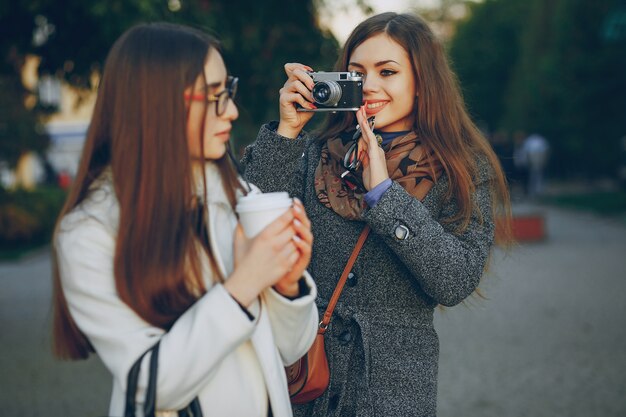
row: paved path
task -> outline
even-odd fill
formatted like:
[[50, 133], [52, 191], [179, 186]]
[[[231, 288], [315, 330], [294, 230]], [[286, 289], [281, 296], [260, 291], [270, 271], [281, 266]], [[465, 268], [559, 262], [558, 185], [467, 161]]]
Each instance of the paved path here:
[[[626, 228], [623, 224], [584, 214], [539, 207], [546, 216], [548, 238], [545, 242], [520, 245], [507, 254], [497, 250], [490, 274], [484, 279], [483, 291], [488, 300], [470, 299], [466, 304], [437, 312], [436, 321], [441, 341], [439, 396], [439, 417], [626, 417]], [[45, 251], [18, 262], [0, 264], [0, 416], [17, 417], [106, 416], [111, 378], [97, 358], [75, 363], [55, 362], [49, 352], [50, 288], [50, 259]]]
[[29, 257], [18, 263], [0, 263], [0, 417], [94, 417], [107, 415], [111, 381], [110, 376], [96, 356], [86, 361], [70, 362], [60, 362], [53, 359], [50, 351], [51, 293], [50, 258], [47, 251]]
[[500, 252], [496, 254], [491, 272], [484, 280], [484, 294], [488, 300], [473, 299], [460, 306], [439, 312], [436, 318], [441, 344], [439, 395], [439, 417], [625, 417], [626, 412], [626, 228], [622, 222], [605, 220], [586, 214], [543, 208], [546, 221], [548, 238], [545, 242], [521, 245], [507, 254]]

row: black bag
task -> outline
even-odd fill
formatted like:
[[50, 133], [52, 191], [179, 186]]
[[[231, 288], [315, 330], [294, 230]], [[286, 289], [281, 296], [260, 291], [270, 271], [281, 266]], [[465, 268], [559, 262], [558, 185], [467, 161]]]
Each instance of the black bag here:
[[[135, 401], [139, 374], [142, 360], [147, 353], [152, 352], [149, 364], [149, 377], [144, 404], [144, 417], [155, 417], [156, 391], [156, 386], [158, 367], [158, 357], [160, 341], [152, 347], [142, 354], [133, 365], [129, 371], [127, 379], [127, 387], [125, 409], [124, 417], [135, 417]], [[198, 397], [195, 397], [189, 405], [183, 409], [178, 411], [178, 417], [201, 417], [203, 416]]]

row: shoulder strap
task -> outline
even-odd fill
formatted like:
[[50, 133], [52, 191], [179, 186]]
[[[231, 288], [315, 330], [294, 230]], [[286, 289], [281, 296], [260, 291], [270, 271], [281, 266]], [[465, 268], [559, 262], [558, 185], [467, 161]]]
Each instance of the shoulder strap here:
[[[158, 358], [158, 347], [160, 343], [160, 339], [156, 344], [143, 353], [135, 362], [129, 371], [127, 378], [126, 397], [125, 412], [124, 417], [134, 417], [136, 404], [135, 405], [138, 380], [143, 358], [147, 354], [155, 349], [157, 354], [153, 353], [150, 362], [150, 371], [148, 391], [146, 397], [150, 396], [150, 390], [155, 389], [152, 374], [153, 358]], [[156, 370], [155, 368], [154, 373], [156, 376]], [[156, 367], [156, 363], [153, 364]]]
[[[126, 396], [125, 417], [135, 417], [135, 401], [139, 375], [142, 362], [144, 357], [148, 352], [152, 352], [149, 361], [149, 373], [144, 404], [144, 417], [154, 417], [156, 410], [156, 388], [158, 369], [158, 363], [160, 340], [140, 356], [130, 369], [128, 374]], [[189, 405], [183, 409], [178, 411], [178, 415], [184, 417], [202, 417], [203, 414], [200, 406], [198, 397], [195, 397]]]
[[340, 296], [348, 276], [361, 249], [368, 236], [370, 229], [369, 225], [366, 225], [363, 229], [357, 241], [350, 257], [347, 262], [342, 274], [333, 293], [323, 317], [323, 318], [319, 325], [318, 334], [324, 334], [329, 324], [337, 302]]

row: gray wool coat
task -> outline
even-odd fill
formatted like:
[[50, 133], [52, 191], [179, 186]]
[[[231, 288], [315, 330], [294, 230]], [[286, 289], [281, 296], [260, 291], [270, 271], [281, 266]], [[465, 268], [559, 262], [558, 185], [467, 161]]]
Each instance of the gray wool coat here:
[[[330, 386], [324, 395], [310, 404], [295, 407], [295, 416], [435, 416], [439, 344], [433, 324], [433, 312], [436, 305], [454, 306], [476, 290], [494, 239], [494, 224], [491, 213], [490, 167], [481, 161], [474, 200], [479, 210], [474, 212], [468, 228], [460, 235], [452, 233], [454, 225], [441, 222], [458, 210], [455, 201], [445, 201], [448, 184], [445, 174], [421, 202], [395, 182], [374, 207], [365, 211], [361, 222], [344, 219], [318, 201], [314, 187], [314, 174], [320, 160], [321, 144], [303, 132], [293, 141], [276, 134], [276, 122], [261, 127], [255, 143], [247, 147], [243, 159], [245, 177], [266, 192], [286, 191], [302, 200], [311, 221], [314, 236], [313, 255], [309, 269], [318, 286], [318, 307], [322, 315], [364, 224], [369, 224], [372, 230], [357, 259], [334, 313], [325, 340], [331, 375]], [[405, 239], [398, 239], [404, 230], [409, 229]]]

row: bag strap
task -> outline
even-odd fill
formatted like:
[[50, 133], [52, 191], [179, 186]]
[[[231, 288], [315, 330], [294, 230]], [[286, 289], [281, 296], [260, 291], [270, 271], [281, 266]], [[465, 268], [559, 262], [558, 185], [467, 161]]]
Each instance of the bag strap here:
[[[141, 355], [135, 362], [131, 368], [128, 373], [127, 380], [126, 399], [125, 404], [125, 408], [124, 417], [135, 417], [135, 401], [139, 375], [142, 361], [146, 354], [150, 352], [156, 345], [150, 348]], [[161, 342], [159, 341], [157, 345]]]
[[367, 224], [363, 229], [341, 275], [330, 300], [322, 320], [319, 325], [318, 334], [324, 334], [328, 327], [334, 310], [350, 272], [362, 247], [366, 240], [371, 229]]
[[160, 339], [152, 349], [152, 353], [150, 358], [149, 367], [149, 374], [147, 390], [145, 397], [144, 406], [144, 417], [152, 417], [155, 415], [156, 405], [156, 381], [158, 373], [158, 358], [160, 343]]
[[[156, 410], [156, 386], [158, 371], [158, 360], [160, 343], [160, 339], [155, 345], [150, 348], [139, 357], [129, 371], [127, 381], [125, 417], [135, 417], [135, 402], [138, 383], [138, 379], [143, 359], [148, 352], [152, 352], [149, 362], [149, 373], [144, 404], [144, 417], [154, 417]], [[178, 412], [179, 416], [190, 417], [202, 417], [202, 410], [201, 410], [198, 397], [195, 397], [188, 407]]]

